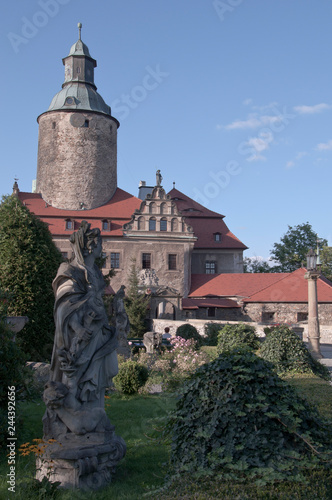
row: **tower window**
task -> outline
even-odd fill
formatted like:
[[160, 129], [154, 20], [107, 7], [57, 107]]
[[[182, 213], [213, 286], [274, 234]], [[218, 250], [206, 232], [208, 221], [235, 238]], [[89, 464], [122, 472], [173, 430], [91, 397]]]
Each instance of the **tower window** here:
[[216, 262], [214, 261], [206, 261], [205, 264], [205, 273], [208, 274], [216, 274]]
[[171, 270], [176, 270], [177, 268], [177, 255], [175, 254], [169, 254], [168, 257], [168, 269]]
[[69, 105], [68, 106], [76, 104], [75, 103], [75, 101], [73, 97], [67, 97], [65, 101], [65, 105]]
[[86, 128], [90, 127], [89, 126], [89, 120], [85, 120], [84, 125], [82, 125]]
[[55, 129], [56, 127], [56, 122], [52, 122], [52, 129]]
[[151, 254], [149, 253], [143, 253], [142, 256], [142, 268], [145, 269], [150, 269], [151, 267]]

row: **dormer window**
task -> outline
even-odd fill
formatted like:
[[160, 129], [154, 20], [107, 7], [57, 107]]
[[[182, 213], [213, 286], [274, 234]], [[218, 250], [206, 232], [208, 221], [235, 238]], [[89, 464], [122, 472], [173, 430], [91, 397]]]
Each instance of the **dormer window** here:
[[75, 104], [75, 101], [73, 97], [67, 97], [65, 101], [65, 105], [66, 105], [70, 106]]
[[74, 224], [72, 220], [71, 219], [67, 219], [65, 222], [65, 226], [66, 230], [73, 230], [74, 228]]
[[214, 241], [219, 242], [221, 242], [222, 237], [221, 233], [217, 232], [218, 233], [214, 233]]
[[105, 231], [110, 231], [110, 222], [107, 220], [102, 220], [102, 230]]

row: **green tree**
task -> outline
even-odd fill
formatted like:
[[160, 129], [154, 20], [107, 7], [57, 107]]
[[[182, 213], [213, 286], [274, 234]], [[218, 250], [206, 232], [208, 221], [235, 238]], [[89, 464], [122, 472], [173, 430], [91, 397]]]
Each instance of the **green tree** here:
[[61, 254], [53, 242], [47, 225], [30, 212], [15, 196], [4, 196], [0, 205], [0, 288], [12, 298], [7, 303], [8, 315], [17, 316], [28, 316], [29, 322], [22, 331], [17, 334], [17, 341], [25, 353], [34, 361], [40, 361], [49, 360], [53, 345], [54, 329], [53, 313], [54, 299], [52, 283], [62, 258]]
[[[301, 267], [302, 263], [306, 267], [306, 255], [311, 247], [315, 251], [317, 244], [317, 235], [313, 230], [311, 225], [307, 222], [296, 226], [288, 226], [288, 230], [280, 240], [280, 243], [275, 243], [270, 253], [272, 259], [277, 264], [271, 269], [275, 272], [292, 272]], [[327, 240], [323, 239], [319, 239], [319, 246], [320, 249], [327, 245]]]
[[146, 326], [145, 322], [150, 299], [139, 287], [139, 281], [138, 270], [136, 266], [136, 261], [134, 258], [130, 267], [129, 280], [129, 284], [125, 300], [125, 307], [130, 323], [130, 336], [142, 337], [146, 331]]
[[261, 259], [257, 257], [245, 257], [244, 260], [244, 272], [247, 273], [268, 273], [272, 272], [272, 269], [268, 261]]
[[321, 267], [321, 271], [323, 275], [331, 281], [332, 281], [332, 247], [324, 246], [322, 250], [320, 251]]

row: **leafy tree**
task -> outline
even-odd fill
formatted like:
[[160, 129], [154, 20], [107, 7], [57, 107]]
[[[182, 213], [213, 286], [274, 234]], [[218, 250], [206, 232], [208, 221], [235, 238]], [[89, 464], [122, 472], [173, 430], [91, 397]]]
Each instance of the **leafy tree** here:
[[268, 273], [272, 272], [272, 268], [269, 263], [269, 262], [265, 260], [255, 256], [256, 257], [245, 257], [244, 260], [244, 272], [247, 273]]
[[129, 284], [125, 301], [125, 308], [129, 319], [131, 336], [143, 337], [143, 335], [146, 331], [146, 327], [145, 323], [148, 307], [150, 300], [148, 296], [143, 291], [139, 289], [139, 277], [135, 259], [133, 259], [130, 269], [129, 278]]
[[[317, 235], [313, 230], [311, 225], [307, 222], [293, 227], [288, 225], [288, 230], [280, 240], [280, 243], [275, 243], [270, 253], [272, 258], [276, 263], [273, 269], [274, 272], [292, 272], [301, 267], [302, 264], [306, 266], [306, 255], [310, 248], [315, 249], [317, 245]], [[318, 241], [320, 250], [325, 246], [327, 246], [327, 240], [322, 239]]]
[[25, 353], [34, 361], [41, 361], [48, 360], [52, 351], [54, 331], [53, 311], [54, 299], [52, 283], [62, 258], [61, 254], [53, 242], [47, 225], [30, 212], [15, 196], [4, 196], [0, 205], [0, 288], [12, 298], [8, 302], [8, 315], [17, 316], [28, 316], [29, 322], [22, 331], [17, 334], [17, 341]]
[[321, 271], [323, 275], [331, 281], [332, 281], [332, 247], [325, 246], [320, 252], [320, 257], [322, 265], [321, 267]]

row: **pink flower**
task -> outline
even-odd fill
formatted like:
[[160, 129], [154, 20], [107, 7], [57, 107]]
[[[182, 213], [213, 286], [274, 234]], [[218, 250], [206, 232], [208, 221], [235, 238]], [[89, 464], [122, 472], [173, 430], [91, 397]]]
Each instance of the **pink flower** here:
[[132, 345], [132, 342], [130, 341], [127, 343], [130, 345]]

